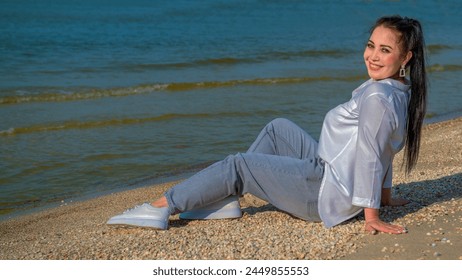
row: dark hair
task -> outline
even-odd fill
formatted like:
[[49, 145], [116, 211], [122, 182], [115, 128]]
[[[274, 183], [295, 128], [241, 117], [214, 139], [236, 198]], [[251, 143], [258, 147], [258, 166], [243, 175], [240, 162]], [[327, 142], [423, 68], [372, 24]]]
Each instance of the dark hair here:
[[407, 130], [405, 152], [406, 173], [409, 173], [415, 166], [417, 162], [420, 146], [421, 130], [426, 111], [427, 89], [427, 82], [425, 64], [425, 44], [421, 24], [416, 20], [396, 15], [379, 18], [371, 30], [371, 34], [376, 27], [381, 26], [395, 30], [401, 35], [400, 44], [404, 53], [412, 52], [412, 57], [406, 65], [409, 69], [411, 85], [411, 96], [408, 108]]

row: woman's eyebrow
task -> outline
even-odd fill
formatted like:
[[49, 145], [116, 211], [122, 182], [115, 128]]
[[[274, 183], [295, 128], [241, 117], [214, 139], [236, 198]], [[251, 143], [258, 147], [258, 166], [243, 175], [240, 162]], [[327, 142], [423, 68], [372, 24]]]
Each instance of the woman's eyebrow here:
[[[382, 45], [384, 44], [380, 45], [380, 47], [384, 47], [388, 48], [393, 49], [392, 47], [388, 45]], [[367, 41], [375, 45], [375, 43], [371, 40], [370, 39]]]

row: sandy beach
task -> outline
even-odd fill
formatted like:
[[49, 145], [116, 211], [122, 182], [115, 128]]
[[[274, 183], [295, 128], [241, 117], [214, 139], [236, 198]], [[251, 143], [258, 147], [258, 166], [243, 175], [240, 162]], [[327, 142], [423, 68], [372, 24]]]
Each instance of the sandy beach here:
[[247, 195], [241, 198], [241, 204], [244, 214], [242, 219], [205, 221], [184, 221], [175, 216], [171, 217], [170, 228], [166, 231], [132, 228], [116, 228], [105, 225], [108, 218], [136, 205], [156, 198], [175, 182], [113, 194], [81, 202], [70, 203], [59, 207], [0, 222], [0, 260], [62, 260], [77, 259], [96, 260], [119, 259], [179, 259], [262, 260], [273, 259], [362, 260], [367, 259], [462, 260], [462, 118], [425, 125], [419, 164], [412, 174], [406, 177], [400, 167], [402, 160], [400, 153], [395, 160], [393, 193], [413, 201], [404, 207], [395, 208], [387, 207], [381, 209], [381, 217], [388, 222], [405, 225], [410, 232], [403, 235], [393, 235], [383, 234], [371, 235], [364, 232], [362, 215], [329, 230], [320, 223], [309, 223], [278, 211], [272, 206], [256, 198]]

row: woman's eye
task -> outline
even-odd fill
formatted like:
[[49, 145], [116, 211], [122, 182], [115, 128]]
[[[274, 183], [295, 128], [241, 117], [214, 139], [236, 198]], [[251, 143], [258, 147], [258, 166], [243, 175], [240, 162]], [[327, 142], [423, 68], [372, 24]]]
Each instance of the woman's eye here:
[[390, 53], [390, 50], [386, 48], [382, 48], [382, 52], [385, 53]]
[[371, 43], [367, 43], [366, 46], [368, 48], [374, 48], [374, 45]]

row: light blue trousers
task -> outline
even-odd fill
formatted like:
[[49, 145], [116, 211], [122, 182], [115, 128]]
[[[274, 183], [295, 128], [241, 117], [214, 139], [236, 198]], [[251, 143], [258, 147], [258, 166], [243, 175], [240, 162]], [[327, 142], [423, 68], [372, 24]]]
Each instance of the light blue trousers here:
[[277, 208], [292, 215], [308, 221], [320, 221], [317, 206], [318, 195], [324, 169], [322, 162], [318, 157], [317, 152], [318, 143], [307, 133], [289, 120], [283, 119], [276, 119], [265, 126], [247, 152], [229, 156], [197, 173], [188, 179], [173, 187], [165, 193], [171, 214], [192, 210], [223, 199], [231, 195], [241, 195], [249, 193], [272, 204]]

